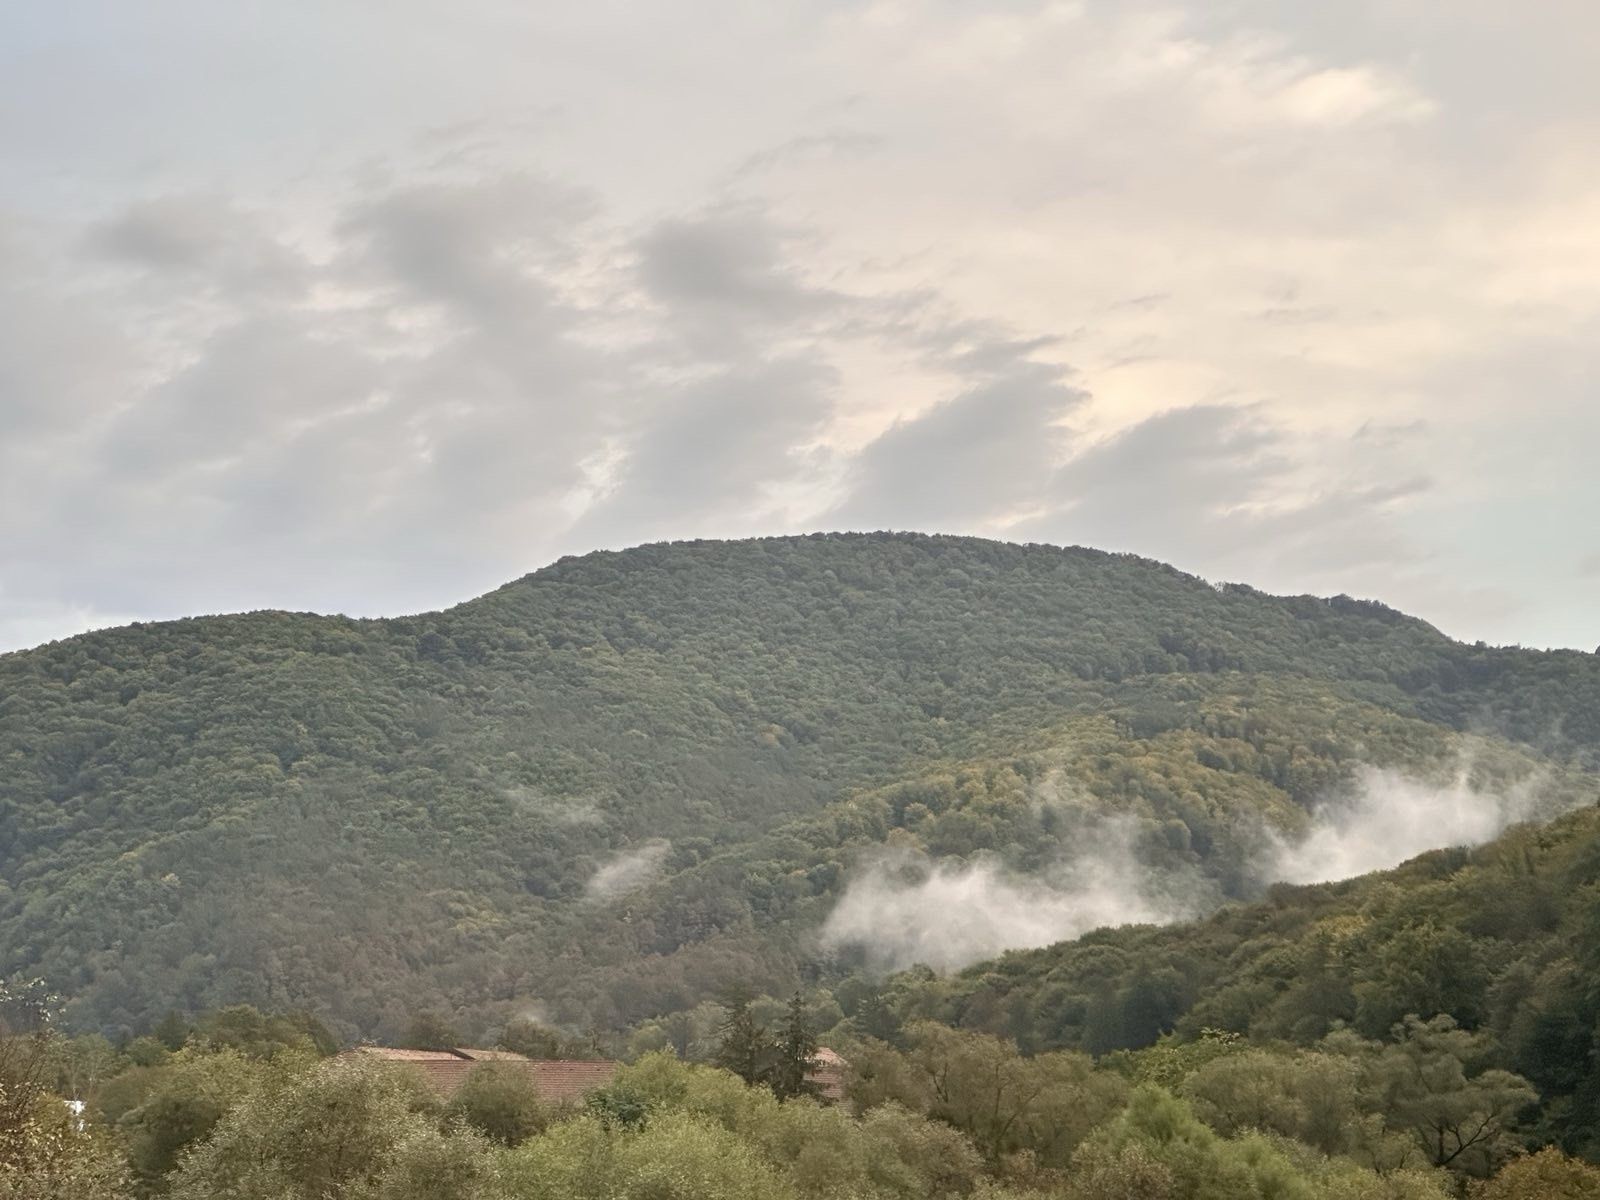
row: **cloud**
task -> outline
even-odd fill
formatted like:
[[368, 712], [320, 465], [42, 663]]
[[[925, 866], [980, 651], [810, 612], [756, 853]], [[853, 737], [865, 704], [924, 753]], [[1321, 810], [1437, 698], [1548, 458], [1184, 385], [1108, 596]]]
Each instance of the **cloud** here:
[[1600, 123], [1591, 67], [1600, 18], [1572, 4], [1546, 22], [1517, 21], [1483, 0], [1452, 7], [1246, 3], [762, 5], [736, 14], [699, 5], [624, 22], [607, 6], [414, 10], [400, 40], [376, 9], [309, 18], [274, 9], [243, 35], [223, 9], [187, 1], [164, 13], [133, 11], [96, 39], [53, 10], [1, 15], [0, 115], [8, 145], [0, 239], [0, 545], [6, 590], [0, 645], [19, 645], [49, 612], [161, 615], [277, 604], [378, 614], [448, 603], [565, 553], [648, 538], [885, 525], [1103, 544], [1275, 589], [1377, 594], [1464, 636], [1594, 646], [1594, 604], [1573, 578], [1572, 522], [1596, 488], [1582, 450], [1592, 443], [1600, 170], [1589, 152]]
[[735, 168], [733, 176], [737, 179], [816, 159], [871, 153], [883, 147], [883, 138], [872, 133], [850, 130], [832, 130], [827, 132], [803, 134], [792, 137], [770, 148], [753, 153]]
[[1313, 812], [1308, 834], [1296, 841], [1276, 839], [1261, 868], [1268, 878], [1301, 884], [1346, 879], [1395, 866], [1426, 851], [1453, 846], [1475, 846], [1493, 839], [1514, 823], [1552, 816], [1537, 775], [1503, 792], [1483, 790], [1472, 783], [1470, 765], [1464, 763], [1449, 784], [1428, 783], [1396, 770], [1366, 766], [1358, 770], [1347, 794], [1326, 800]]
[[1036, 356], [1039, 345], [987, 338], [945, 348], [936, 361], [955, 368], [964, 390], [912, 417], [898, 421], [855, 456], [848, 473], [848, 495], [828, 521], [844, 528], [927, 528], [952, 531], [972, 530], [1009, 517], [1038, 501], [1038, 489], [1063, 458], [1068, 437], [1064, 422], [1089, 397], [1068, 382], [1070, 370]]
[[[859, 949], [877, 969], [896, 970], [920, 963], [947, 972], [1017, 949], [1035, 948], [1075, 938], [1098, 928], [1192, 920], [1222, 903], [1221, 892], [1193, 869], [1163, 870], [1148, 865], [1135, 854], [1135, 824], [1128, 819], [1088, 819], [1077, 842], [1081, 850], [1044, 871], [1023, 874], [990, 855], [944, 860], [887, 848], [858, 867], [818, 933], [827, 950]], [[1428, 781], [1391, 768], [1358, 767], [1347, 785], [1316, 804], [1302, 837], [1288, 838], [1263, 826], [1255, 870], [1263, 884], [1276, 881], [1305, 884], [1345, 879], [1393, 867], [1432, 849], [1483, 844], [1519, 821], [1554, 818], [1563, 803], [1537, 772], [1499, 791], [1475, 785], [1471, 763], [1464, 760], [1448, 782]]]
[[171, 195], [137, 201], [115, 215], [90, 226], [83, 242], [90, 254], [124, 267], [182, 279], [187, 287], [197, 282], [228, 289], [232, 298], [261, 293], [302, 291], [312, 277], [309, 265], [301, 254], [262, 228], [258, 220], [221, 197], [201, 195]]
[[1197, 405], [1159, 413], [1082, 450], [1055, 474], [1046, 510], [1019, 531], [1034, 537], [1116, 547], [1224, 576], [1279, 588], [1300, 579], [1303, 588], [1325, 587], [1354, 571], [1414, 565], [1423, 552], [1398, 530], [1390, 515], [1430, 490], [1431, 481], [1417, 473], [1399, 474], [1362, 434], [1320, 439], [1314, 448], [1305, 448], [1261, 406]]
[[600, 866], [586, 884], [585, 895], [591, 901], [606, 903], [644, 887], [658, 875], [671, 849], [670, 843], [664, 840], [653, 840], [633, 849], [620, 853]]
[[983, 856], [968, 863], [887, 852], [854, 875], [820, 931], [824, 949], [861, 948], [876, 967], [895, 970], [921, 963], [946, 972], [1012, 949], [1041, 947], [1103, 927], [1169, 922], [1196, 915], [1200, 901], [1195, 881], [1183, 875], [1157, 876], [1134, 858], [1131, 825], [1107, 820], [1087, 829], [1082, 854], [1042, 875], [1025, 875], [1010, 870], [997, 860]]
[[573, 537], [601, 544], [617, 541], [690, 536], [706, 527], [736, 528], [741, 521], [771, 519], [781, 506], [781, 487], [809, 471], [804, 448], [817, 437], [831, 409], [839, 379], [825, 359], [798, 357], [735, 365], [670, 390], [629, 431], [615, 471], [616, 483], [577, 523]]
[[759, 212], [735, 209], [660, 221], [635, 246], [638, 280], [647, 295], [681, 323], [714, 327], [700, 331], [706, 336], [715, 331], [730, 337], [748, 327], [771, 329], [834, 314], [844, 297], [806, 282], [788, 245], [794, 234], [788, 234]]

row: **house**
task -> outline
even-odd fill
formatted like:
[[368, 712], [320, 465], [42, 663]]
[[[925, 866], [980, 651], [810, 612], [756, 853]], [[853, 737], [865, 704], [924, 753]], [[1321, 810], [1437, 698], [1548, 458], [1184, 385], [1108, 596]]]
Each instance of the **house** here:
[[441, 1050], [416, 1050], [366, 1045], [347, 1052], [416, 1068], [442, 1097], [449, 1098], [458, 1090], [475, 1068], [489, 1062], [514, 1064], [528, 1075], [542, 1099], [549, 1103], [560, 1105], [580, 1103], [585, 1096], [609, 1083], [620, 1065], [616, 1061], [556, 1060], [534, 1060], [510, 1051], [496, 1049], [460, 1048]]
[[847, 1063], [838, 1053], [827, 1047], [818, 1047], [811, 1061], [811, 1066], [805, 1076], [807, 1081], [817, 1087], [820, 1098], [836, 1104], [845, 1098]]

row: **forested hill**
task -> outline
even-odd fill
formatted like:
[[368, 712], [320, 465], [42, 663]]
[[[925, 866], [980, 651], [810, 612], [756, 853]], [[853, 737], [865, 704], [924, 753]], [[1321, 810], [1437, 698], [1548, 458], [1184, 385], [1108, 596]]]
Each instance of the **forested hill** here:
[[[1225, 854], [1240, 810], [1281, 808], [1279, 824], [1359, 762], [1439, 760], [1457, 729], [1523, 745], [1513, 753], [1582, 764], [1600, 748], [1600, 657], [1462, 645], [1385, 606], [1347, 599], [1276, 598], [1127, 556], [960, 538], [878, 534], [668, 544], [567, 559], [447, 612], [375, 622], [272, 612], [133, 626], [0, 656], [0, 971], [40, 973], [70, 998], [77, 1023], [113, 1029], [238, 1000], [317, 1009], [346, 1032], [390, 1032], [421, 1006], [471, 1010], [536, 1003], [569, 1021], [632, 1022], [736, 976], [776, 982], [817, 967], [803, 929], [827, 912], [860, 848], [896, 831], [943, 855], [1010, 850], [1030, 833], [1020, 788], [1044, 769], [1076, 771], [1101, 803], [1195, 835], [1167, 839], [1202, 866]], [[984, 803], [928, 842], [893, 789], [920, 787], [935, 818]], [[1249, 882], [1213, 870], [1225, 893]]]

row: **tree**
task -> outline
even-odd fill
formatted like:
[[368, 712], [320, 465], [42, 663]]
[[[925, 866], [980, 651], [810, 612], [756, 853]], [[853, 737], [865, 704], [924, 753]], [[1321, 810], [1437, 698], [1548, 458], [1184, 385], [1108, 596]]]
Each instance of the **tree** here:
[[40, 980], [0, 981], [0, 1200], [57, 1200], [63, 1196], [83, 1200], [114, 1200], [122, 1193], [126, 1172], [119, 1158], [97, 1131], [85, 1128], [73, 1111], [50, 1090], [54, 1068], [56, 998]]
[[1515, 1145], [1514, 1132], [1519, 1114], [1538, 1099], [1537, 1091], [1522, 1077], [1498, 1068], [1479, 1069], [1490, 1049], [1488, 1036], [1461, 1030], [1449, 1015], [1425, 1021], [1412, 1015], [1394, 1028], [1396, 1042], [1379, 1046], [1347, 1034], [1330, 1035], [1324, 1044], [1337, 1052], [1355, 1054], [1362, 1070], [1361, 1090], [1364, 1106], [1383, 1114], [1390, 1127], [1410, 1132], [1432, 1164], [1483, 1176]]
[[186, 1156], [171, 1180], [174, 1200], [209, 1200], [220, 1195], [236, 1200], [278, 1200], [282, 1197], [326, 1197], [363, 1194], [380, 1187], [393, 1160], [407, 1142], [439, 1136], [432, 1115], [438, 1108], [424, 1081], [403, 1069], [359, 1056], [324, 1061], [308, 1069], [280, 1073], [266, 1086], [258, 1087], [220, 1119], [211, 1137]]
[[249, 1005], [232, 1005], [205, 1014], [195, 1024], [190, 1036], [213, 1048], [232, 1048], [251, 1058], [270, 1058], [286, 1050], [326, 1055], [334, 1053], [338, 1047], [337, 1040], [323, 1024], [308, 1013], [300, 1012], [266, 1014]]
[[955, 1127], [969, 1136], [992, 1167], [1014, 1151], [1028, 1151], [1050, 1166], [1063, 1165], [1087, 1132], [1117, 1109], [1126, 1094], [1126, 1083], [1112, 1074], [1095, 1071], [1088, 1057], [1061, 1051], [1025, 1059], [1012, 1042], [990, 1035], [953, 1030], [929, 1021], [907, 1027], [912, 1049], [903, 1054], [880, 1044], [853, 1053], [851, 1095], [864, 1108], [890, 1099]]
[[61, 1095], [78, 1100], [89, 1100], [100, 1083], [114, 1074], [123, 1066], [123, 1059], [109, 1041], [99, 1034], [87, 1034], [76, 1037], [55, 1037], [49, 1048], [48, 1056], [52, 1085]]
[[778, 1098], [783, 1101], [800, 1096], [819, 1096], [820, 1087], [808, 1078], [814, 1066], [818, 1047], [817, 1037], [809, 1022], [802, 996], [797, 991], [790, 1000], [784, 1022], [775, 1040], [771, 1065], [767, 1073], [767, 1081]]
[[420, 1130], [398, 1143], [377, 1181], [374, 1200], [491, 1200], [503, 1200], [503, 1194], [497, 1186], [501, 1162], [493, 1147], [471, 1131], [454, 1130], [446, 1135], [432, 1129]]
[[[129, 1161], [140, 1183], [148, 1190], [159, 1190], [183, 1153], [208, 1138], [224, 1116], [256, 1088], [267, 1082], [275, 1073], [264, 1060], [248, 1058], [236, 1049], [207, 1050], [197, 1043], [169, 1057], [166, 1065], [141, 1071], [136, 1077], [140, 1094], [134, 1107], [114, 1116], [126, 1143]], [[297, 1061], [283, 1055], [275, 1061], [283, 1072], [291, 1070], [290, 1061], [309, 1062], [309, 1053]], [[106, 1098], [114, 1103], [119, 1098], [112, 1094]]]
[[563, 1057], [563, 1039], [559, 1033], [531, 1018], [515, 1018], [506, 1024], [497, 1042], [499, 1047], [532, 1059], [551, 1059]]
[[190, 1033], [189, 1023], [175, 1011], [169, 1011], [151, 1030], [149, 1035], [161, 1043], [170, 1051], [181, 1050]]
[[474, 1068], [446, 1106], [446, 1116], [458, 1117], [487, 1138], [506, 1146], [514, 1146], [546, 1128], [552, 1119], [550, 1109], [541, 1098], [531, 1076], [522, 1063], [490, 1061]]
[[51, 1071], [52, 1021], [58, 1001], [41, 980], [0, 981], [0, 1168], [24, 1171], [45, 1148], [39, 1114], [42, 1101], [48, 1096]]
[[460, 1045], [462, 1041], [460, 1034], [446, 1019], [436, 1012], [424, 1011], [413, 1016], [402, 1039], [402, 1044], [405, 1048], [428, 1050], [448, 1050]]
[[1548, 1147], [1534, 1154], [1512, 1158], [1491, 1180], [1475, 1182], [1469, 1192], [1470, 1200], [1600, 1200], [1600, 1168], [1567, 1156], [1556, 1147]]
[[772, 1053], [772, 1042], [766, 1031], [757, 1021], [751, 1010], [751, 1000], [747, 994], [737, 994], [727, 1002], [725, 1016], [719, 1028], [719, 1041], [714, 1061], [720, 1066], [739, 1076], [746, 1084], [753, 1085], [764, 1081], [770, 1068]]
[[1254, 1132], [1225, 1139], [1201, 1122], [1182, 1100], [1155, 1086], [1143, 1085], [1135, 1090], [1126, 1108], [1084, 1143], [1073, 1159], [1071, 1200], [1318, 1200], [1322, 1197], [1382, 1197], [1386, 1200], [1447, 1200], [1436, 1178], [1404, 1171], [1382, 1176], [1343, 1160], [1327, 1160], [1298, 1148], [1295, 1142], [1270, 1139]]

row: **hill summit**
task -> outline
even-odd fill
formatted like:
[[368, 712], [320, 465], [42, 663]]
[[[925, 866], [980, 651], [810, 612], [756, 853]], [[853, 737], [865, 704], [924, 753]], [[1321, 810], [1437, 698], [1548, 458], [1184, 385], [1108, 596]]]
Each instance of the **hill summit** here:
[[1440, 770], [1469, 730], [1509, 761], [1584, 765], [1600, 746], [1600, 660], [1584, 654], [1466, 646], [1380, 604], [1347, 598], [1275, 597], [1126, 555], [936, 535], [822, 534], [740, 541], [671, 543], [569, 558], [448, 611], [379, 621], [271, 612], [132, 625], [0, 657], [0, 970], [42, 975], [71, 1000], [74, 1022], [113, 1031], [235, 1001], [315, 1008], [345, 1032], [392, 1033], [419, 1007], [508, 1012], [532, 1005], [570, 1022], [621, 1024], [692, 1002], [735, 977], [771, 984], [859, 967], [816, 937], [865, 857], [898, 847], [937, 863], [982, 856], [1027, 871], [1081, 830], [1039, 796], [1068, 784], [1078, 810], [1132, 819], [1132, 851], [1145, 861], [1197, 871], [1218, 898], [1251, 893], [1247, 825], [1292, 831], [1318, 797], [1374, 763]]

